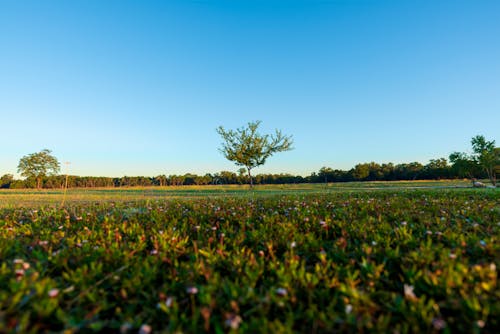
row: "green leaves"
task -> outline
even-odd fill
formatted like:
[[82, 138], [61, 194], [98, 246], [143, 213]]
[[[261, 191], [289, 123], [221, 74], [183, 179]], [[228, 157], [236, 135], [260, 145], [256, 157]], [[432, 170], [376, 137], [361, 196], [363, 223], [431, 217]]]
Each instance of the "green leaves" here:
[[377, 191], [274, 195], [182, 199], [69, 204], [64, 210], [49, 206], [0, 209], [0, 332], [79, 331], [118, 331], [124, 327], [135, 333], [146, 324], [154, 331], [211, 332], [308, 332], [313, 328], [318, 332], [439, 332], [471, 332], [480, 328], [489, 333], [499, 326], [500, 310], [498, 279], [499, 193], [495, 191], [456, 190], [446, 191]]

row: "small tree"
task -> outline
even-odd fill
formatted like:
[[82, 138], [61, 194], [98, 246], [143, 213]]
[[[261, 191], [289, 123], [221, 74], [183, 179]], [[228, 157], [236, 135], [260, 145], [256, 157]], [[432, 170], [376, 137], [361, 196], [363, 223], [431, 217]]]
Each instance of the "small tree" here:
[[292, 137], [284, 135], [277, 129], [274, 135], [262, 135], [256, 132], [261, 122], [256, 120], [255, 122], [249, 122], [247, 126], [233, 130], [226, 130], [221, 126], [217, 127], [217, 131], [222, 137], [223, 141], [221, 151], [228, 160], [235, 162], [236, 165], [245, 167], [247, 171], [250, 182], [250, 186], [253, 187], [253, 183], [251, 171], [254, 168], [264, 164], [269, 157], [278, 152], [287, 151], [292, 149]]
[[484, 136], [478, 135], [472, 138], [471, 142], [475, 158], [479, 165], [483, 168], [492, 184], [496, 187], [496, 168], [500, 163], [500, 159], [498, 151], [495, 147], [495, 141], [487, 141]]
[[41, 188], [43, 178], [50, 175], [54, 175], [58, 173], [60, 169], [60, 164], [57, 159], [51, 155], [51, 150], [45, 149], [39, 152], [30, 154], [21, 158], [18, 167], [18, 172], [23, 176], [27, 178], [32, 178], [36, 180], [36, 184], [37, 190]]
[[14, 181], [14, 178], [12, 174], [4, 174], [0, 179], [0, 188], [10, 188], [11, 183]]

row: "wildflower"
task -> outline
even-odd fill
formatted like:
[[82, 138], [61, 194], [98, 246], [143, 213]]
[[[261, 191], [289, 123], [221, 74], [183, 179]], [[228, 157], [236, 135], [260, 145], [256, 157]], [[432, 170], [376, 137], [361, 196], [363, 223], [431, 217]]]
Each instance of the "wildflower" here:
[[44, 246], [48, 244], [48, 241], [43, 241], [41, 240], [37, 243], [41, 246]]
[[53, 298], [57, 297], [59, 293], [59, 289], [54, 289], [56, 288], [52, 289], [48, 292], [48, 296], [51, 298]]
[[158, 254], [158, 250], [154, 249], [150, 251], [150, 254], [153, 255], [157, 255]]
[[193, 286], [194, 287], [188, 287], [187, 286], [186, 291], [188, 294], [192, 294], [193, 295], [198, 293], [198, 288]]
[[238, 315], [230, 315], [225, 321], [225, 325], [230, 328], [233, 329], [238, 329], [241, 322], [242, 322], [242, 318]]
[[194, 230], [198, 231], [200, 229], [200, 225], [196, 225], [195, 227], [194, 225]]
[[479, 328], [483, 328], [485, 325], [485, 321], [481, 320], [478, 320], [476, 323]]
[[432, 231], [428, 230], [426, 231], [426, 235], [431, 235], [434, 233]]
[[26, 270], [30, 268], [30, 264], [27, 262], [23, 262], [22, 266], [24, 270]]
[[372, 246], [376, 246], [377, 244], [377, 242], [376, 241], [372, 241], [371, 244]]
[[408, 224], [406, 223], [408, 222], [404, 221], [400, 223], [401, 226], [405, 226]]
[[216, 226], [212, 226], [211, 229], [212, 231], [216, 231], [217, 229], [217, 227]]
[[485, 247], [487, 244], [484, 240], [480, 240], [480, 242], [479, 242], [481, 246]]
[[14, 259], [13, 262], [15, 264], [21, 264], [25, 262], [21, 259]]
[[432, 323], [433, 327], [437, 330], [441, 330], [445, 328], [446, 328], [446, 323], [443, 319], [439, 318], [434, 318], [432, 321]]
[[150, 334], [152, 331], [152, 327], [150, 325], [144, 324], [140, 327], [139, 332], [139, 334]]
[[120, 327], [120, 332], [121, 334], [125, 334], [129, 332], [132, 328], [132, 325], [129, 323], [127, 322], [123, 324]]
[[456, 254], [452, 253], [450, 253], [449, 256], [450, 259], [454, 259], [458, 256]]
[[25, 272], [25, 270], [23, 269], [19, 269], [15, 270], [16, 277], [19, 279], [20, 278], [23, 276], [24, 276]]
[[285, 288], [277, 288], [276, 290], [276, 294], [280, 296], [286, 296], [288, 292], [287, 291]]
[[165, 303], [166, 307], [169, 308], [172, 306], [173, 302], [173, 298], [171, 297], [167, 297]]
[[407, 298], [409, 300], [415, 300], [417, 299], [416, 294], [415, 296], [413, 289], [414, 291], [414, 286], [410, 285], [404, 284], [404, 292], [405, 298]]
[[325, 221], [321, 221], [318, 223], [322, 226], [325, 226], [326, 224], [326, 222]]
[[291, 242], [290, 246], [291, 248], [295, 248], [296, 246], [296, 242], [294, 241], [292, 242]]
[[347, 304], [345, 307], [345, 312], [346, 314], [350, 314], [351, 313], [353, 308], [351, 304]]

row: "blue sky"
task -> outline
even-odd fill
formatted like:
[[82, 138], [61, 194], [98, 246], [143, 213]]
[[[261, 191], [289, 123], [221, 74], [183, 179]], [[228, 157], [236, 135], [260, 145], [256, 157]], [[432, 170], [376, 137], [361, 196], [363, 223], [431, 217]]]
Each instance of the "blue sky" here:
[[500, 142], [500, 1], [421, 0], [251, 1], [154, 1], [101, 0], [44, 1], [0, 0], [0, 101], [1, 131], [0, 174], [15, 173], [19, 158], [48, 147], [61, 162], [70, 161], [70, 174], [114, 176], [217, 172], [223, 170], [237, 170], [236, 166], [225, 160], [218, 150], [221, 141], [215, 130], [219, 125], [234, 129], [254, 120], [262, 120], [262, 133], [278, 128], [294, 137], [294, 150], [276, 155], [255, 172], [284, 172], [306, 175], [324, 166], [346, 170], [361, 162], [427, 162], [432, 158], [446, 157], [453, 151], [468, 151], [473, 135], [482, 134], [488, 139]]

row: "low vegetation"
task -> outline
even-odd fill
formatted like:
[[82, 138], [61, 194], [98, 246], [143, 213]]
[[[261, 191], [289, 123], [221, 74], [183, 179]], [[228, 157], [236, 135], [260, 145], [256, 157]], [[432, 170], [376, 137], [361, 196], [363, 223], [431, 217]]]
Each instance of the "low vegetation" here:
[[97, 200], [103, 194], [69, 194], [65, 207], [49, 197], [43, 202], [34, 201], [30, 194], [8, 192], [0, 197], [17, 196], [20, 206], [13, 204], [0, 208], [0, 332], [94, 331], [142, 333], [155, 332], [305, 332], [309, 333], [354, 332], [406, 333], [411, 332], [475, 332], [494, 333], [500, 326], [500, 292], [498, 285], [500, 210], [500, 192], [495, 189], [379, 189], [369, 190], [338, 189], [334, 191], [271, 189], [254, 192], [236, 192], [232, 195], [194, 196], [187, 198], [144, 195], [146, 190], [138, 190], [135, 196], [119, 197], [117, 193], [103, 201]]

